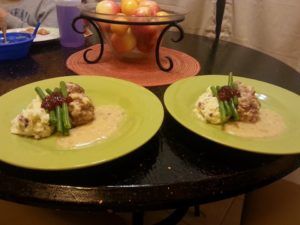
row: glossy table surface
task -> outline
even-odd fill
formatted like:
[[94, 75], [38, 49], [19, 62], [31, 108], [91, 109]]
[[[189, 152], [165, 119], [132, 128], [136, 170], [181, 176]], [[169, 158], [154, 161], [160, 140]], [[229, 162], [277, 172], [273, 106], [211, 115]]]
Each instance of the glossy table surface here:
[[[240, 151], [216, 144], [191, 133], [173, 120], [166, 111], [164, 123], [160, 130], [149, 142], [139, 149], [126, 156], [103, 165], [78, 170], [54, 172], [27, 170], [0, 163], [0, 198], [21, 203], [58, 208], [67, 208], [95, 210], [102, 209], [112, 209], [118, 211], [153, 210], [168, 208], [174, 208], [214, 201], [247, 192], [268, 184], [280, 178], [299, 167], [300, 155], [271, 156]], [[283, 63], [262, 53], [234, 44], [222, 41], [215, 46], [212, 39], [186, 34], [184, 40], [179, 43], [168, 42], [173, 34], [168, 32], [165, 46], [180, 50], [196, 58], [201, 64], [201, 74], [227, 74], [231, 71], [235, 74], [268, 82], [300, 94], [300, 74]], [[69, 55], [78, 50], [62, 48], [58, 41], [43, 43], [32, 46], [30, 57], [14, 62], [0, 62], [0, 95], [28, 83], [52, 77], [70, 75], [74, 74], [66, 68], [65, 61]], [[161, 99], [167, 86], [149, 88]]]

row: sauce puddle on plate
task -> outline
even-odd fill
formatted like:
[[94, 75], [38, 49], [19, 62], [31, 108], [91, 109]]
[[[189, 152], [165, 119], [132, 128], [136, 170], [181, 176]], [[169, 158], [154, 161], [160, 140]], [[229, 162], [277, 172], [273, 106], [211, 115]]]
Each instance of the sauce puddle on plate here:
[[95, 119], [90, 123], [82, 126], [76, 127], [70, 130], [70, 135], [65, 137], [59, 137], [57, 140], [57, 144], [60, 148], [67, 149], [77, 149], [85, 147], [90, 145], [94, 143], [104, 141], [113, 135], [118, 129], [125, 116], [125, 113], [123, 108], [117, 105], [103, 105], [105, 106], [96, 107], [95, 112]]
[[224, 127], [225, 132], [230, 133], [230, 134], [242, 137], [261, 138], [267, 137], [271, 137], [279, 135], [285, 130], [286, 126], [281, 116], [278, 114], [270, 110], [264, 109], [260, 111], [260, 119], [256, 123], [236, 122], [227, 123]]

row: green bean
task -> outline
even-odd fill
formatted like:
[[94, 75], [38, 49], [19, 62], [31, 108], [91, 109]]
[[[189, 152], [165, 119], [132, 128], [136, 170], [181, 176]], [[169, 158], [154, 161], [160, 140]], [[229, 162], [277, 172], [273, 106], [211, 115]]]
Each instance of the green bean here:
[[61, 93], [61, 89], [57, 87], [54, 89], [54, 92], [58, 92]]
[[46, 96], [43, 91], [40, 87], [35, 87], [35, 90], [36, 92], [42, 100], [44, 100]]
[[51, 125], [55, 126], [57, 122], [56, 114], [54, 110], [51, 110], [49, 113], [49, 120]]
[[63, 126], [62, 127], [63, 131], [62, 129], [62, 133], [64, 136], [68, 136], [69, 134], [69, 132], [70, 128], [65, 127], [64, 122], [64, 111], [62, 107], [61, 114], [62, 122]]
[[[67, 103], [63, 103], [62, 106], [62, 110], [63, 124], [66, 129], [70, 129], [72, 127], [71, 124], [69, 116], [69, 113]], [[63, 81], [62, 82], [61, 80], [60, 85], [61, 92], [64, 98], [68, 97], [67, 87], [65, 82]]]
[[226, 109], [226, 115], [230, 118], [232, 115], [232, 111], [230, 106], [228, 102], [229, 101], [224, 101], [225, 111]]
[[[54, 126], [57, 124], [57, 120], [55, 110], [51, 110], [49, 113], [50, 119], [50, 124]], [[49, 95], [50, 94], [53, 92], [51, 90], [47, 88], [46, 91]]]
[[63, 135], [66, 136], [70, 135], [70, 134], [69, 130], [71, 129], [67, 129], [63, 127]]
[[233, 77], [232, 72], [229, 73], [228, 82], [228, 86], [233, 87]]
[[[50, 124], [52, 125], [56, 125], [57, 124], [57, 120], [56, 115], [54, 110], [52, 110], [49, 112], [50, 116]], [[50, 89], [48, 87], [45, 91], [50, 95], [54, 92]]]
[[63, 81], [61, 81], [60, 84], [61, 91], [63, 96], [66, 97], [68, 96], [67, 87], [65, 82]]
[[54, 92], [50, 89], [48, 87], [45, 91], [50, 95]]
[[226, 122], [226, 112], [225, 108], [224, 103], [223, 101], [219, 101], [219, 109], [221, 118], [221, 122], [223, 123]]
[[235, 107], [233, 99], [230, 100], [230, 105], [232, 110], [232, 114], [235, 121], [238, 121], [240, 119], [239, 116], [239, 115]]
[[219, 105], [219, 109], [221, 120], [222, 123], [226, 122], [226, 111], [225, 107], [224, 102], [219, 99], [218, 93], [221, 88], [220, 86], [211, 86], [211, 89], [214, 96], [215, 94], [215, 97], [217, 97]]
[[62, 106], [62, 112], [63, 124], [66, 129], [68, 129], [72, 128], [69, 116], [69, 113], [67, 103], [63, 103]]
[[239, 97], [235, 96], [233, 98], [234, 105], [237, 106], [238, 104], [238, 98]]
[[60, 106], [56, 106], [55, 110], [56, 112], [57, 121], [57, 125], [56, 128], [57, 126], [57, 131], [61, 133], [63, 133], [63, 126], [61, 112], [61, 108]]
[[217, 90], [215, 86], [211, 86], [210, 88], [212, 92], [213, 96], [213, 97], [217, 97], [217, 93], [218, 95]]
[[[57, 123], [57, 119], [54, 111], [52, 110], [50, 110], [49, 113], [49, 120], [51, 125], [55, 125]], [[41, 99], [44, 100], [46, 96], [40, 87], [36, 87], [35, 90]]]

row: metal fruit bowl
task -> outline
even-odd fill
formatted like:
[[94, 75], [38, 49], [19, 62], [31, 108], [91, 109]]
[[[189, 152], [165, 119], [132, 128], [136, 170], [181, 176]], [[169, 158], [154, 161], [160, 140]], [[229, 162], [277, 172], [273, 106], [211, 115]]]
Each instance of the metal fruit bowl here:
[[[182, 40], [183, 36], [183, 29], [177, 24], [184, 20], [187, 10], [171, 5], [159, 5], [159, 11], [154, 15], [148, 16], [150, 15], [144, 16], [142, 11], [140, 14], [127, 15], [121, 12], [112, 14], [104, 13], [100, 13], [97, 9], [97, 4], [84, 4], [81, 9], [81, 16], [73, 22], [73, 27], [76, 31], [75, 24], [78, 19], [84, 19], [94, 26], [99, 36], [100, 42], [102, 46], [99, 56], [96, 60], [88, 60], [86, 53], [84, 56], [86, 61], [92, 63], [100, 60], [103, 52], [104, 45], [104, 41], [108, 44], [114, 56], [122, 60], [136, 60], [148, 57], [156, 58], [157, 63], [161, 70], [170, 71], [174, 65], [171, 61], [169, 67], [165, 68], [161, 65], [159, 54], [159, 48], [164, 35], [171, 27], [175, 27], [180, 31], [179, 36], [174, 42]], [[120, 4], [117, 0], [115, 4]], [[170, 57], [166, 57], [169, 61], [170, 61]]]

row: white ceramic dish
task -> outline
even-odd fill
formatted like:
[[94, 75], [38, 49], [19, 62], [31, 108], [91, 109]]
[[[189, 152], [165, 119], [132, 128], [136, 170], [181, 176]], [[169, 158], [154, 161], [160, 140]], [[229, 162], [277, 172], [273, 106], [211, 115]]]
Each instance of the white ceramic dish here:
[[[38, 29], [42, 29], [40, 28], [46, 29], [49, 33], [50, 34], [43, 35], [37, 34], [35, 40], [34, 38], [34, 42], [39, 42], [50, 41], [59, 39], [60, 35], [59, 34], [59, 29], [54, 27], [41, 27]], [[30, 27], [26, 27], [24, 28], [20, 28], [8, 29], [7, 32], [24, 32]]]

